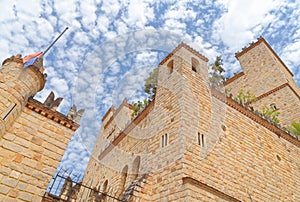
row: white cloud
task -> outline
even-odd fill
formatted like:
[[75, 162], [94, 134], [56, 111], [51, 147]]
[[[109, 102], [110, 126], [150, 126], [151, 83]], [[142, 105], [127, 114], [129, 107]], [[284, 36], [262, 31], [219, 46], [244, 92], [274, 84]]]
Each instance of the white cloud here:
[[[134, 101], [143, 96], [142, 89], [143, 83], [148, 74], [159, 62], [166, 53], [154, 53], [146, 50], [145, 41], [148, 47], [156, 47], [161, 50], [166, 51], [181, 41], [188, 42], [196, 49], [212, 60], [218, 55], [223, 55], [224, 66], [230, 74], [240, 69], [238, 63], [234, 56], [234, 52], [251, 41], [262, 33], [271, 39], [271, 47], [276, 46], [279, 53], [294, 73], [300, 83], [299, 56], [300, 42], [300, 12], [299, 3], [291, 3], [287, 1], [271, 0], [260, 1], [256, 0], [251, 1], [241, 0], [195, 1], [191, 0], [179, 1], [168, 0], [164, 1], [138, 0], [130, 1], [112, 0], [108, 1], [94, 0], [85, 1], [71, 0], [67, 2], [55, 0], [24, 1], [16, 0], [0, 1], [0, 60], [17, 53], [29, 54], [45, 48], [63, 31], [66, 26], [70, 28], [59, 40], [44, 58], [44, 63], [48, 76], [45, 89], [36, 97], [43, 102], [51, 91], [55, 91], [56, 97], [65, 97], [59, 109], [66, 114], [72, 104], [76, 103], [79, 108], [86, 107], [81, 128], [76, 132], [62, 163], [65, 167], [78, 169], [82, 172], [87, 162], [88, 153], [85, 149], [91, 150], [99, 127], [100, 117], [111, 104], [118, 105], [126, 96]], [[137, 30], [144, 30], [148, 39], [136, 35], [136, 40], [118, 40], [118, 37]], [[127, 49], [133, 51], [138, 49], [142, 50], [123, 56]], [[163, 31], [165, 35], [154, 35], [156, 30]], [[105, 46], [103, 42], [111, 42], [111, 46]], [[82, 161], [82, 166], [77, 167], [78, 161]], [[165, 45], [169, 39], [172, 43]], [[118, 54], [125, 57], [118, 58]], [[105, 63], [105, 59], [110, 62]]]
[[151, 5], [139, 0], [133, 0], [131, 1], [130, 1], [126, 15], [124, 20], [131, 26], [133, 25], [139, 28], [144, 28], [147, 23], [154, 18], [153, 6], [152, 8]]
[[250, 1], [246, 0], [232, 0], [230, 1], [226, 1], [224, 6], [227, 7], [227, 11], [220, 19], [215, 21], [214, 28], [215, 37], [222, 40], [232, 51], [236, 51], [241, 49], [241, 47], [253, 40], [256, 36], [261, 31], [263, 27], [274, 21], [276, 17], [269, 12], [280, 6], [279, 2], [275, 0], [264, 0], [266, 1], [254, 0]]

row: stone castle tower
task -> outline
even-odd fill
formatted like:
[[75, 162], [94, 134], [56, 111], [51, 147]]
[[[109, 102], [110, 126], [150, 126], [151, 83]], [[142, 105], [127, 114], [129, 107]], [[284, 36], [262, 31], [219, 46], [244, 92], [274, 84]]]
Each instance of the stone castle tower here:
[[0, 71], [0, 201], [41, 201], [43, 195], [62, 157], [72, 135], [79, 126], [75, 121], [74, 111], [70, 110], [70, 115], [74, 115], [68, 117], [56, 111], [56, 109], [62, 100], [62, 98], [54, 99], [54, 93], [50, 94], [46, 101], [42, 103], [32, 98], [38, 92], [42, 90], [46, 81], [42, 65], [42, 59], [30, 66], [23, 67], [23, 61], [20, 54], [7, 59], [3, 62]]
[[[300, 91], [290, 71], [263, 38], [259, 38], [257, 42], [251, 44], [236, 56], [244, 70], [226, 81], [224, 85], [234, 96], [239, 90], [250, 91], [258, 97], [258, 101], [250, 106], [234, 99], [232, 95], [227, 95], [219, 89], [210, 89], [207, 67], [208, 59], [183, 43], [170, 53], [159, 65], [158, 87], [155, 99], [135, 118], [131, 118], [132, 109], [125, 99], [118, 109], [111, 107], [103, 117], [100, 132], [82, 182], [86, 187], [92, 187], [93, 191], [82, 188], [79, 194], [81, 201], [101, 201], [105, 198], [109, 201], [117, 200], [130, 201], [265, 201], [300, 201], [300, 144], [299, 137], [289, 132], [286, 128], [293, 121], [300, 121]], [[270, 105], [280, 112], [279, 118], [282, 124], [276, 124], [262, 115], [259, 111], [263, 105]]]

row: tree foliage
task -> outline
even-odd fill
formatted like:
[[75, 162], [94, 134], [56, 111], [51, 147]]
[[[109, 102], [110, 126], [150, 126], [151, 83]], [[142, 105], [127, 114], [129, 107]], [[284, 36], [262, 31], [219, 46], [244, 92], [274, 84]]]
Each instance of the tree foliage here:
[[223, 67], [223, 63], [222, 58], [221, 56], [217, 56], [215, 61], [209, 67], [209, 75], [210, 85], [215, 88], [221, 86], [225, 80], [225, 78], [223, 74], [225, 73], [225, 71]]
[[296, 122], [292, 122], [291, 126], [288, 127], [288, 131], [289, 130], [295, 134], [300, 136], [300, 119], [298, 122], [294, 121]]
[[145, 98], [143, 101], [137, 101], [137, 103], [133, 103], [132, 106], [133, 111], [131, 115], [132, 118], [136, 117], [139, 113], [143, 111], [148, 105], [150, 101], [149, 100]]
[[145, 79], [145, 83], [144, 85], [145, 89], [144, 91], [147, 95], [148, 93], [148, 97], [141, 101], [140, 100], [135, 103], [132, 103], [132, 107], [133, 111], [131, 115], [133, 119], [135, 117], [148, 106], [148, 105], [155, 97], [157, 88], [158, 74], [158, 68], [154, 68], [152, 72], [150, 72], [149, 77]]
[[144, 83], [145, 90], [145, 94], [146, 92], [149, 96], [149, 99], [152, 100], [153, 100], [156, 94], [158, 78], [158, 68], [154, 68], [152, 72], [151, 71], [149, 77], [145, 79], [145, 85]]

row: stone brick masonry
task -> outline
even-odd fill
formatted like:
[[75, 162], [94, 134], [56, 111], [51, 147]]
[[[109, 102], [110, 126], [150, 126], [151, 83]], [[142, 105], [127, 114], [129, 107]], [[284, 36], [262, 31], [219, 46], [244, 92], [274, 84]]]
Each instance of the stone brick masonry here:
[[0, 201], [41, 201], [43, 195], [51, 179], [54, 174], [72, 135], [79, 125], [64, 115], [31, 98], [40, 90], [43, 88], [45, 80], [40, 68], [33, 66], [23, 68], [23, 63], [20, 57], [16, 56], [5, 60], [0, 70], [0, 118], [1, 122], [0, 145]]
[[[226, 88], [232, 88], [232, 93], [237, 93], [240, 89], [249, 90], [259, 97], [258, 103], [251, 107], [242, 105], [218, 90], [209, 88], [207, 65], [207, 59], [183, 43], [181, 44], [160, 63], [157, 94], [154, 101], [134, 119], [130, 119], [130, 106], [125, 102], [116, 110], [112, 107], [103, 119], [103, 123], [94, 149], [83, 179], [83, 184], [120, 199], [131, 201], [285, 201], [300, 201], [300, 162], [300, 141], [295, 135], [291, 134], [283, 127], [300, 118], [299, 88], [293, 79], [292, 74], [263, 38], [259, 39], [237, 55], [244, 71], [225, 82]], [[281, 113], [280, 118], [282, 125], [275, 124], [264, 118], [256, 111], [263, 105], [268, 105], [273, 103], [277, 105]], [[80, 191], [80, 201], [93, 201], [89, 192]]]

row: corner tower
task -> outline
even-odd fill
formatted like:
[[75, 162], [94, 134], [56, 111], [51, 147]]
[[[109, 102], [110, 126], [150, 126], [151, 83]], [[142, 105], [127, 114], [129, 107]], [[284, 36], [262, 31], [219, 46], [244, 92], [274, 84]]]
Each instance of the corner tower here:
[[63, 98], [54, 99], [54, 93], [51, 92], [46, 101], [42, 103], [32, 98], [39, 91], [43, 89], [45, 82], [45, 76], [43, 73], [42, 61], [41, 59], [32, 65], [24, 67], [22, 57], [18, 55], [5, 60], [0, 70], [0, 172], [0, 201], [41, 201], [49, 183], [56, 170], [70, 140], [74, 132], [79, 126], [78, 122], [83, 112], [82, 110], [77, 111], [74, 105], [67, 115], [62, 114], [56, 110]]
[[5, 133], [5, 131], [9, 129], [12, 125], [14, 121], [20, 114], [22, 110], [25, 106], [29, 98], [34, 96], [37, 92], [43, 89], [45, 82], [45, 74], [42, 73], [42, 68], [32, 65], [28, 66], [24, 68], [22, 59], [20, 55], [19, 55], [6, 59], [3, 63], [0, 69], [0, 133], [0, 139]]

